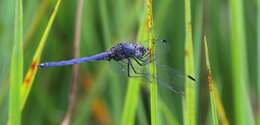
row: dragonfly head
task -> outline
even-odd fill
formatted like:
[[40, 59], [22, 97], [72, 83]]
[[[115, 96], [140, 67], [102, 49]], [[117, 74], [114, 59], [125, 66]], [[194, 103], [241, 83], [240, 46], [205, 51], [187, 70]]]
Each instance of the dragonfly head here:
[[137, 44], [135, 47], [135, 57], [140, 58], [144, 56], [144, 55], [147, 51], [147, 49], [142, 45]]

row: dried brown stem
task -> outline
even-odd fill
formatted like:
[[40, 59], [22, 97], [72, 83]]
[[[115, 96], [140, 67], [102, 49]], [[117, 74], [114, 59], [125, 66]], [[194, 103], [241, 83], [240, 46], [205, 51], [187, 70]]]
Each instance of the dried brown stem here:
[[[68, 109], [66, 115], [61, 124], [64, 125], [69, 125], [71, 121], [72, 114], [75, 108], [76, 103], [77, 91], [77, 84], [79, 80], [79, 65], [77, 64], [72, 66], [73, 70], [72, 71], [73, 76], [72, 80], [71, 89], [69, 97], [69, 104]], [[80, 46], [80, 40], [81, 22], [81, 17], [83, 8], [84, 0], [78, 0], [77, 9], [75, 20], [75, 29], [74, 33], [73, 50], [73, 57], [78, 59], [80, 51], [79, 44]]]

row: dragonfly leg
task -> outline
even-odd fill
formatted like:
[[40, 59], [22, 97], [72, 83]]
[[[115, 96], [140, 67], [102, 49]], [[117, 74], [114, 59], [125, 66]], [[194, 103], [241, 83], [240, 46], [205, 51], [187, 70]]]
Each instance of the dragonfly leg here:
[[[150, 61], [150, 53], [147, 52], [142, 58], [138, 57], [140, 58], [136, 57], [136, 58], [141, 61], [143, 62]], [[154, 57], [155, 62], [157, 59], [157, 57]], [[145, 60], [141, 59], [143, 58], [147, 58]]]
[[[130, 59], [128, 59], [128, 66], [127, 64], [128, 68], [128, 77], [143, 77], [147, 74], [143, 73], [137, 72], [134, 67]], [[140, 74], [138, 75], [134, 75], [136, 76], [132, 75], [131, 76], [130, 69], [132, 69], [133, 70], [135, 74]]]
[[147, 52], [142, 56], [145, 57], [146, 57], [150, 55], [150, 54], [151, 53]]
[[[134, 57], [135, 60], [140, 66], [143, 66], [150, 63], [150, 58], [147, 58], [144, 60], [141, 58]], [[154, 58], [154, 61], [157, 61], [157, 58]], [[139, 60], [140, 61], [143, 63], [140, 64]], [[138, 63], [138, 62], [139, 62], [139, 63]]]
[[[142, 57], [142, 58], [135, 57], [135, 58], [143, 62], [150, 62], [150, 57], [146, 57], [148, 56], [144, 57], [146, 56]], [[141, 59], [144, 58], [146, 60]]]
[[[141, 66], [144, 66], [150, 63], [148, 58], [148, 61], [147, 59], [145, 60], [140, 59], [135, 57], [132, 58]], [[140, 61], [142, 62], [139, 62]]]

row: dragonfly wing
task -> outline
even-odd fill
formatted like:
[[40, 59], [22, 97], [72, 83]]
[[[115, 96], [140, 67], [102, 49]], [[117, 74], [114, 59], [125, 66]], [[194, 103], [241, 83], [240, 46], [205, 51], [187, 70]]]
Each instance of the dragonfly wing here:
[[[144, 66], [141, 66], [137, 64], [136, 63], [133, 59], [132, 62], [134, 66], [136, 72], [134, 72], [132, 68], [130, 68], [130, 72], [131, 76], [129, 77], [136, 77], [140, 78], [147, 83], [153, 82], [152, 81], [152, 79], [156, 79], [158, 85], [171, 91], [179, 95], [183, 95], [184, 87], [183, 88], [184, 78], [178, 72], [174, 72], [174, 70], [173, 69], [169, 69], [169, 67], [165, 66], [166, 67], [161, 66], [157, 67], [156, 72], [157, 70], [157, 74], [155, 75], [151, 75], [153, 74], [149, 73], [149, 64]], [[126, 67], [122, 70], [127, 72], [125, 73], [128, 73], [127, 65], [124, 66]], [[125, 64], [124, 62], [123, 64]]]
[[[165, 88], [179, 95], [183, 95], [184, 93], [184, 81], [186, 77], [185, 76], [183, 73], [170, 67], [166, 65], [158, 64], [156, 64], [156, 70], [157, 74], [155, 75], [151, 75], [153, 74], [149, 73], [149, 64], [144, 66], [139, 66], [141, 65], [136, 64], [134, 60], [131, 60], [134, 66], [134, 68], [136, 71], [135, 73], [132, 68], [128, 69], [130, 70], [130, 78], [132, 77], [139, 78], [148, 83], [152, 82], [152, 79], [156, 79], [157, 83], [158, 83], [159, 87]], [[122, 70], [125, 77], [128, 73], [127, 62], [125, 62], [119, 61], [120, 68], [121, 72]]]
[[196, 78], [193, 76], [189, 74], [188, 75], [183, 73], [184, 72], [182, 72], [167, 65], [156, 63], [156, 65], [158, 72], [168, 72], [168, 76], [169, 74], [171, 78], [172, 77], [174, 76], [174, 80], [175, 79], [179, 81], [184, 81], [187, 77], [188, 79], [186, 80], [190, 80], [193, 81], [194, 84], [196, 84]]
[[179, 95], [184, 95], [184, 87], [179, 85], [176, 85], [177, 82], [174, 82], [168, 79], [162, 78], [161, 77], [157, 75], [158, 76], [154, 76], [150, 74], [146, 74], [148, 75], [147, 77], [148, 81], [150, 79], [149, 83], [150, 81], [151, 83], [151, 78], [152, 78], [156, 79], [156, 83], [160, 86], [158, 87], [162, 87], [171, 91]]
[[167, 87], [171, 89], [169, 90], [172, 90], [178, 94], [183, 93], [184, 91], [184, 82], [185, 78], [182, 74], [181, 72], [177, 72], [177, 71], [167, 66], [161, 65], [156, 64], [156, 77], [157, 81], [159, 84], [163, 84], [165, 86], [169, 86]]
[[124, 79], [127, 79], [127, 64], [126, 66], [125, 62], [117, 61], [109, 61], [109, 65], [110, 69], [114, 71], [115, 73], [116, 71], [116, 74], [120, 75], [118, 76]]

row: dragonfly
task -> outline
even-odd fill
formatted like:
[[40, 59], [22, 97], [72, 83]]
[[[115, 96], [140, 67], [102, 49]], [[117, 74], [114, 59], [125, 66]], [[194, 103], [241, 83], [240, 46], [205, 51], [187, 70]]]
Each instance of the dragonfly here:
[[[145, 71], [149, 65], [153, 60], [157, 63], [156, 59], [157, 57], [152, 58], [152, 52], [150, 48], [143, 45], [143, 44], [136, 42], [120, 42], [106, 51], [90, 56], [68, 60], [63, 61], [49, 62], [41, 63], [37, 66], [42, 69], [50, 67], [57, 67], [77, 64], [82, 63], [97, 61], [110, 61], [112, 60], [118, 62], [122, 62], [127, 65], [126, 68], [127, 73], [128, 77], [142, 77], [149, 81], [153, 78], [155, 78], [159, 84], [164, 86], [165, 87], [178, 94], [183, 95], [184, 91], [173, 84], [168, 83], [172, 81], [171, 78], [177, 78], [180, 80], [177, 82], [183, 82], [183, 81], [186, 77], [191, 80], [195, 82], [195, 78], [190, 75], [186, 76], [179, 72], [166, 65], [161, 65], [163, 64], [156, 63], [156, 67], [159, 69], [157, 71], [165, 70], [162, 72], [158, 72], [157, 75], [151, 75], [149, 72]], [[168, 42], [165, 40], [156, 40], [158, 44], [164, 44]], [[140, 67], [146, 67], [141, 72], [136, 68], [136, 64]], [[166, 78], [164, 77], [169, 76]]]

